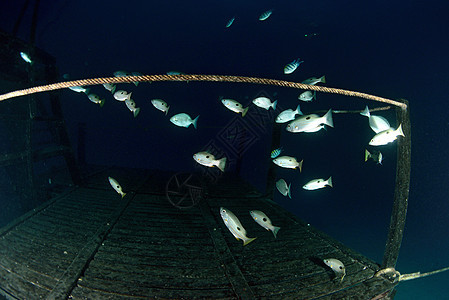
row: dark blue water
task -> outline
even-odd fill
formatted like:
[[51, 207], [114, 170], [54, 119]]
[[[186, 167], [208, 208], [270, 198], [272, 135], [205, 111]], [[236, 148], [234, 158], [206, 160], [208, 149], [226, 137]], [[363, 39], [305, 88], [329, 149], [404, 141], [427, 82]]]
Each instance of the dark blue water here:
[[[412, 170], [408, 217], [397, 268], [401, 273], [426, 272], [449, 265], [449, 203], [446, 198], [449, 181], [448, 135], [449, 131], [447, 89], [449, 62], [447, 55], [449, 51], [447, 5], [444, 1], [401, 1], [400, 5], [389, 2], [333, 1], [177, 1], [113, 1], [47, 1], [41, 1], [36, 38], [37, 45], [56, 57], [59, 71], [73, 79], [109, 76], [116, 70], [138, 71], [145, 74], [161, 74], [173, 70], [194, 74], [214, 74], [256, 76], [300, 82], [308, 77], [326, 75], [328, 86], [356, 90], [390, 98], [405, 98], [409, 100], [412, 128]], [[86, 124], [86, 159], [88, 163], [177, 170], [196, 170], [191, 154], [215, 145], [232, 158], [232, 147], [226, 147], [221, 130], [232, 125], [233, 113], [225, 109], [219, 101], [220, 97], [234, 98], [245, 105], [258, 95], [266, 95], [279, 100], [279, 108], [296, 108], [299, 91], [272, 87], [235, 84], [189, 83], [142, 83], [137, 87], [127, 84], [118, 87], [133, 91], [133, 98], [142, 110], [135, 120], [123, 104], [116, 101], [100, 86], [93, 87], [92, 91], [107, 99], [103, 109], [89, 102], [85, 96], [68, 90], [61, 93], [69, 132], [75, 147], [79, 122]], [[289, 170], [279, 170], [278, 176], [292, 183], [292, 201], [275, 194], [275, 200], [306, 221], [374, 260], [381, 262], [387, 233], [394, 189], [396, 154], [394, 145], [380, 148], [386, 158], [382, 166], [363, 162], [364, 150], [374, 133], [369, 129], [367, 119], [357, 115], [334, 115], [335, 128], [308, 135], [292, 135], [282, 130], [281, 142], [286, 152], [304, 160], [304, 172], [300, 175]], [[252, 139], [245, 147], [242, 174], [255, 185], [263, 189], [271, 136], [271, 123], [251, 127]], [[449, 299], [445, 286], [449, 279], [449, 272], [432, 277], [401, 283], [396, 299]], [[316, 103], [301, 103], [302, 112], [330, 109], [362, 109], [369, 102], [337, 96], [319, 94]], [[179, 128], [168, 122], [167, 117], [153, 108], [148, 100], [160, 97], [172, 105], [169, 115], [179, 112], [188, 112], [194, 117], [200, 115], [197, 130]], [[17, 0], [0, 10], [0, 27], [10, 33], [24, 2]], [[303, 183], [317, 176], [334, 178], [334, 187], [312, 192], [301, 190]], [[298, 57], [305, 61], [292, 75], [283, 75], [283, 66]], [[28, 39], [32, 8], [27, 10], [19, 32], [21, 38]], [[273, 9], [272, 17], [263, 22], [258, 21], [258, 16], [267, 9]], [[394, 113], [382, 113], [395, 126]], [[230, 28], [225, 28], [226, 22], [235, 15], [235, 22]]]

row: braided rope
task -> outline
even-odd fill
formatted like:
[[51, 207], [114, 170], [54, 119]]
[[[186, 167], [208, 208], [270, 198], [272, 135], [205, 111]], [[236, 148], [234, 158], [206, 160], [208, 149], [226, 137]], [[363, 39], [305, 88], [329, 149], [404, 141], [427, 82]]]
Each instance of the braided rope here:
[[172, 81], [198, 81], [221, 82], [231, 82], [248, 83], [278, 86], [329, 93], [361, 98], [385, 103], [397, 106], [403, 109], [407, 109], [407, 104], [389, 99], [364, 93], [335, 88], [311, 85], [300, 83], [264, 78], [237, 76], [215, 75], [197, 75], [183, 74], [181, 75], [150, 75], [134, 76], [112, 77], [86, 79], [62, 82], [19, 90], [0, 95], [0, 101], [16, 97], [37, 93], [61, 89], [70, 87], [95, 85], [107, 83], [120, 83], [143, 82]]

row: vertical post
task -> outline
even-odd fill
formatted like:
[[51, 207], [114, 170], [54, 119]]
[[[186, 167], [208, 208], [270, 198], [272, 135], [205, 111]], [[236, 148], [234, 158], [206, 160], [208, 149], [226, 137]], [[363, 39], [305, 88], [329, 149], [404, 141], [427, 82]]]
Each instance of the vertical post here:
[[382, 268], [395, 267], [399, 253], [400, 248], [402, 241], [407, 211], [409, 192], [411, 164], [411, 127], [409, 113], [408, 101], [404, 100], [400, 100], [407, 105], [407, 109], [398, 108], [396, 110], [398, 123], [401, 124], [405, 137], [399, 137], [397, 147], [397, 161], [396, 180], [394, 198], [389, 230], [382, 264]]

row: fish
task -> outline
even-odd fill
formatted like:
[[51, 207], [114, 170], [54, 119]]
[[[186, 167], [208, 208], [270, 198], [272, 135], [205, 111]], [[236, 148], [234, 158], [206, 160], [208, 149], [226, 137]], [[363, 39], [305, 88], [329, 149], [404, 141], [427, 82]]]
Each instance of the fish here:
[[112, 83], [107, 83], [103, 84], [103, 87], [107, 90], [113, 94], [114, 94], [114, 93], [116, 89], [116, 85]]
[[314, 85], [320, 82], [322, 83], [326, 83], [325, 77], [324, 75], [319, 78], [313, 77], [307, 79], [302, 82], [304, 84]]
[[391, 128], [390, 124], [389, 123], [385, 118], [381, 116], [371, 115], [368, 106], [365, 107], [365, 108], [360, 114], [369, 118], [369, 123], [370, 127], [375, 133], [379, 133], [383, 131]]
[[277, 101], [276, 99], [273, 103], [272, 103], [270, 99], [262, 96], [262, 97], [255, 98], [252, 102], [257, 106], [264, 109], [269, 110], [270, 106], [274, 110], [276, 109]]
[[166, 74], [169, 75], [185, 75], [185, 73], [178, 71], [167, 71]]
[[237, 217], [229, 210], [224, 208], [225, 207], [220, 207], [220, 214], [226, 226], [236, 239], [239, 240], [239, 239], [243, 241], [243, 246], [244, 246], [255, 240], [257, 238], [248, 238], [246, 235], [246, 231], [244, 227], [242, 225]]
[[273, 11], [271, 10], [269, 10], [264, 12], [259, 16], [259, 20], [262, 21], [263, 21], [269, 18], [271, 15]]
[[296, 115], [299, 114], [299, 115], [303, 115], [303, 114], [300, 109], [300, 105], [298, 105], [296, 109], [297, 110], [288, 109], [283, 111], [276, 117], [275, 122], [278, 123], [285, 123], [289, 121], [294, 120]]
[[396, 140], [398, 136], [405, 136], [402, 129], [402, 124], [400, 124], [398, 128], [395, 130], [392, 128], [388, 129], [376, 134], [371, 140], [370, 139], [369, 145], [374, 146], [378, 146], [385, 145], [392, 142]]
[[371, 158], [372, 159], [378, 164], [382, 164], [383, 156], [381, 152], [379, 151], [375, 151], [372, 153], [370, 153], [366, 148], [365, 150], [365, 162], [369, 159]]
[[231, 18], [226, 24], [226, 28], [229, 28], [233, 23], [235, 19], [235, 17]]
[[204, 152], [199, 152], [193, 155], [194, 160], [198, 163], [205, 166], [212, 167], [216, 166], [217, 168], [223, 172], [224, 172], [226, 163], [226, 157], [224, 157], [220, 159], [216, 159], [214, 155], [210, 154], [209, 152], [203, 151]]
[[305, 102], [309, 102], [316, 98], [316, 91], [312, 92], [313, 91], [306, 91], [302, 93], [298, 96], [298, 99]]
[[279, 192], [284, 196], [288, 196], [291, 200], [291, 184], [287, 185], [286, 181], [283, 179], [279, 179], [276, 183], [276, 187]]
[[113, 73], [114, 77], [122, 77], [131, 76], [131, 73], [130, 73], [126, 71], [120, 70], [122, 71], [116, 71]]
[[164, 100], [160, 99], [152, 99], [151, 102], [155, 108], [163, 112], [167, 115], [170, 107]]
[[340, 260], [332, 258], [328, 258], [330, 259], [324, 259], [323, 261], [327, 266], [333, 270], [335, 274], [341, 276], [340, 282], [342, 282], [344, 278], [346, 273], [345, 271], [345, 267], [343, 263]]
[[175, 115], [170, 118], [170, 121], [174, 124], [181, 127], [189, 127], [192, 123], [195, 130], [197, 127], [197, 121], [199, 117], [199, 115], [194, 119], [192, 120], [190, 116], [188, 114], [184, 113], [180, 113]]
[[293, 133], [304, 132], [315, 132], [321, 129], [322, 127], [318, 129], [316, 128], [322, 125], [326, 125], [332, 127], [333, 127], [332, 110], [333, 109], [329, 109], [327, 113], [321, 117], [315, 114], [304, 115], [299, 117], [292, 121], [287, 125], [286, 130]]
[[279, 156], [282, 152], [283, 151], [282, 148], [278, 148], [274, 150], [273, 150], [270, 155], [272, 157], [270, 158], [275, 158]]
[[298, 169], [301, 171], [302, 169], [303, 161], [302, 159], [299, 163], [295, 157], [285, 156], [281, 156], [274, 159], [273, 158], [273, 163], [274, 163], [279, 166], [285, 168]]
[[334, 187], [333, 186], [332, 179], [331, 175], [327, 180], [321, 179], [323, 178], [315, 179], [314, 179], [310, 181], [303, 186], [303, 189], [308, 190], [315, 190], [323, 188], [326, 186]]
[[28, 54], [24, 52], [20, 52], [20, 55], [23, 60], [28, 63], [32, 65], [33, 63], [33, 62]]
[[267, 215], [261, 211], [257, 210], [251, 210], [250, 213], [251, 217], [261, 226], [267, 230], [272, 232], [275, 238], [277, 237], [277, 234], [280, 229], [281, 228], [273, 225], [272, 225], [271, 221]]
[[237, 113], [241, 113], [243, 118], [245, 116], [249, 108], [249, 107], [244, 108], [242, 104], [241, 104], [235, 100], [231, 99], [222, 99], [221, 101], [225, 107], [232, 111]]
[[132, 92], [128, 93], [129, 92], [122, 90], [118, 90], [120, 91], [116, 91], [113, 95], [114, 98], [119, 101], [124, 101], [128, 99], [131, 99], [131, 96]]
[[121, 195], [122, 199], [126, 194], [127, 193], [124, 193], [121, 186], [118, 182], [118, 181], [111, 177], [108, 177], [109, 182], [113, 188], [117, 193]]
[[127, 99], [126, 98], [125, 103], [128, 109], [132, 112], [134, 117], [135, 117], [139, 114], [140, 110], [140, 108], [137, 108], [135, 103], [133, 99]]
[[298, 67], [300, 64], [304, 62], [305, 61], [301, 61], [298, 57], [298, 59], [294, 60], [286, 65], [284, 68], [284, 74], [290, 74], [294, 72]]
[[100, 107], [103, 107], [104, 103], [105, 103], [105, 99], [100, 99], [100, 97], [98, 95], [94, 94], [89, 94], [88, 97], [91, 102], [95, 103], [100, 105]]
[[88, 88], [86, 88], [82, 86], [75, 86], [73, 87], [69, 87], [70, 90], [77, 92], [81, 92], [86, 94], [87, 96], [89, 93], [90, 89]]

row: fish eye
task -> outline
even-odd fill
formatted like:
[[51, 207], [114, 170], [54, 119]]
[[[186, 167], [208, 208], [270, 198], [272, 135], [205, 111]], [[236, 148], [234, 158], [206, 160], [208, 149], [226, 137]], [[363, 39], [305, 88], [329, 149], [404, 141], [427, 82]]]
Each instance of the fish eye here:
[[263, 218], [263, 221], [266, 222], [268, 220], [265, 218]]
[[321, 181], [319, 180], [316, 182], [319, 183]]
[[209, 155], [206, 155], [206, 158], [209, 158]]
[[306, 120], [309, 120], [310, 118], [311, 117], [306, 117]]
[[241, 230], [240, 227], [236, 227], [238, 228], [236, 229], [240, 231]]
[[339, 269], [342, 270], [344, 268], [341, 266], [339, 266]]
[[239, 104], [238, 103], [235, 104], [238, 108]]
[[118, 184], [116, 188], [120, 188], [120, 186]]

